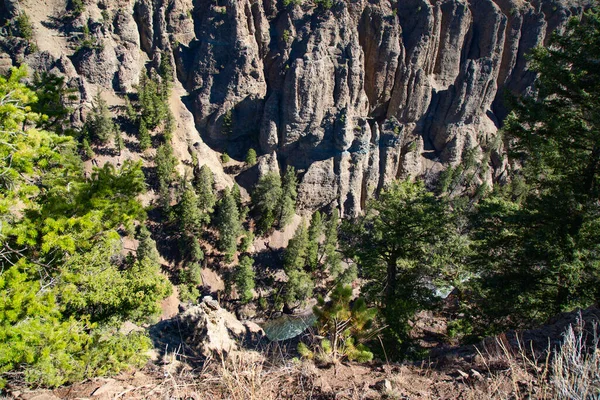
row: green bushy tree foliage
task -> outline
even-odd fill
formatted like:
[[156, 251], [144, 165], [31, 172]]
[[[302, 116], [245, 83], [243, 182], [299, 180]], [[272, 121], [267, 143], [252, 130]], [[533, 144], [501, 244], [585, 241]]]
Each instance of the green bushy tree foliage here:
[[29, 17], [25, 12], [20, 12], [16, 19], [16, 25], [19, 37], [20, 37], [29, 41], [29, 40], [33, 39], [33, 26]]
[[92, 108], [86, 120], [85, 129], [88, 133], [91, 139], [104, 144], [108, 142], [116, 128], [114, 123], [106, 101], [102, 97], [100, 92], [98, 92], [93, 99]]
[[171, 202], [171, 195], [170, 188], [176, 176], [176, 170], [177, 160], [174, 155], [170, 142], [166, 142], [158, 147], [155, 158], [155, 162], [157, 174], [158, 185], [160, 200], [160, 204], [165, 210], [169, 210]]
[[152, 239], [151, 234], [147, 227], [143, 225], [139, 226], [136, 239], [137, 238], [139, 242], [136, 254], [138, 261], [142, 261], [145, 259], [149, 260], [152, 264], [160, 264], [158, 250], [157, 250], [155, 241]]
[[295, 213], [297, 193], [297, 185], [298, 183], [294, 167], [288, 166], [284, 175], [282, 182], [282, 193], [279, 202], [279, 227], [283, 228], [289, 224], [292, 218]]
[[278, 207], [282, 193], [281, 179], [279, 175], [275, 173], [268, 173], [261, 178], [256, 185], [252, 194], [252, 202], [258, 216], [257, 228], [260, 233], [265, 233], [272, 228], [276, 221], [277, 217]]
[[307, 253], [309, 241], [308, 231], [306, 225], [303, 221], [296, 230], [293, 237], [290, 239], [284, 254], [284, 268], [286, 272], [296, 269], [304, 269], [307, 262]]
[[372, 328], [373, 321], [377, 312], [376, 308], [368, 308], [364, 299], [358, 298], [352, 303], [352, 288], [349, 286], [337, 285], [332, 292], [330, 302], [325, 302], [323, 298], [318, 298], [318, 304], [312, 308], [317, 319], [316, 328], [319, 335], [323, 338], [315, 350], [321, 353], [319, 357], [329, 358], [334, 362], [346, 358], [352, 361], [365, 362], [372, 360], [373, 354], [364, 344], [375, 332]]
[[140, 114], [140, 120], [144, 122], [149, 130], [153, 130], [166, 120], [169, 113], [168, 102], [169, 93], [167, 87], [162, 86], [158, 74], [154, 73], [143, 73], [140, 79], [138, 90]]
[[255, 274], [253, 267], [254, 260], [247, 256], [242, 256], [239, 262], [239, 264], [234, 271], [233, 280], [236, 286], [241, 303], [247, 303], [251, 301], [253, 297], [253, 290], [255, 286]]
[[[5, 267], [0, 270], [0, 290], [3, 294], [0, 303], [0, 384], [15, 377], [36, 385], [56, 386], [68, 382], [116, 372], [130, 365], [138, 365], [145, 361], [144, 352], [151, 344], [144, 334], [125, 335], [118, 333], [118, 326], [123, 320], [145, 321], [159, 311], [158, 301], [169, 293], [170, 286], [158, 271], [158, 266], [146, 259], [126, 262], [120, 257], [121, 243], [117, 228], [143, 222], [146, 215], [136, 197], [146, 189], [141, 164], [128, 161], [119, 169], [107, 163], [103, 168], [96, 168], [90, 177], [86, 178], [72, 138], [33, 128], [44, 118], [30, 109], [37, 99], [34, 92], [21, 83], [26, 71], [13, 69], [9, 78], [0, 78], [0, 221], [0, 251]], [[15, 206], [22, 210], [15, 214]]]
[[32, 86], [39, 100], [31, 105], [32, 111], [44, 116], [38, 122], [38, 128], [47, 130], [51, 130], [57, 133], [75, 135], [74, 129], [69, 126], [69, 119], [73, 110], [72, 106], [78, 97], [77, 89], [67, 87], [64, 77], [42, 71], [42, 73], [34, 73]]
[[320, 211], [315, 211], [317, 212], [313, 213], [308, 231], [308, 237], [307, 254], [306, 259], [308, 268], [312, 271], [316, 270], [319, 264], [320, 243], [320, 239], [323, 229], [323, 223]]
[[246, 164], [250, 166], [254, 166], [257, 162], [257, 155], [256, 151], [252, 148], [250, 148], [247, 153], [245, 159]]
[[211, 214], [214, 210], [215, 205], [217, 200], [214, 187], [215, 183], [214, 178], [214, 174], [206, 164], [196, 170], [194, 182], [194, 186], [198, 195], [199, 208], [207, 214]]
[[510, 156], [523, 166], [513, 172], [511, 185], [497, 190], [491, 197], [480, 204], [474, 219], [476, 252], [477, 279], [473, 282], [478, 291], [478, 320], [484, 333], [504, 329], [508, 326], [525, 326], [574, 307], [585, 307], [599, 299], [600, 275], [599, 261], [600, 225], [600, 106], [600, 70], [597, 63], [600, 50], [600, 14], [597, 3], [583, 18], [570, 20], [564, 32], [554, 34], [548, 48], [537, 48], [530, 54], [531, 69], [539, 74], [536, 95], [516, 99], [512, 114], [507, 118], [504, 130]]
[[148, 149], [152, 146], [152, 140], [144, 119], [143, 118], [140, 122], [138, 132], [139, 145], [141, 150], [144, 151]]
[[225, 258], [227, 262], [231, 262], [237, 250], [237, 240], [242, 230], [239, 218], [239, 212], [234, 198], [229, 189], [224, 189], [223, 196], [219, 202], [217, 209], [217, 217], [216, 221], [219, 234], [218, 247], [219, 250], [225, 253]]
[[431, 307], [435, 298], [432, 283], [441, 276], [446, 260], [443, 256], [444, 252], [453, 250], [446, 247], [449, 238], [454, 235], [452, 222], [446, 205], [427, 190], [421, 181], [413, 182], [407, 180], [392, 183], [383, 190], [379, 198], [369, 204], [365, 216], [356, 221], [343, 224], [345, 239], [343, 245], [345, 254], [357, 262], [367, 282], [364, 288], [369, 300], [379, 308], [388, 327], [385, 332], [390, 344], [389, 348], [400, 350], [400, 354], [407, 349], [408, 340], [409, 322], [419, 310]]

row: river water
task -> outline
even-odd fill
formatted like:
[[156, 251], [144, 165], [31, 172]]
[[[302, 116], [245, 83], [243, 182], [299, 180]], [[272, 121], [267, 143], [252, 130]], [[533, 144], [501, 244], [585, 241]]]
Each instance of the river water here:
[[309, 327], [313, 326], [317, 318], [312, 312], [301, 315], [292, 315], [284, 314], [277, 318], [268, 320], [260, 324], [268, 338], [273, 341], [279, 341], [291, 339], [301, 334]]

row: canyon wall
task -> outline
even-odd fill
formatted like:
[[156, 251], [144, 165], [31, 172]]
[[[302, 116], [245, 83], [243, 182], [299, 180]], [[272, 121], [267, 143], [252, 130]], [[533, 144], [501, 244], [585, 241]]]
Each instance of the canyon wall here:
[[[145, 63], [158, 63], [161, 57], [169, 57], [176, 68], [177, 79], [186, 92], [182, 100], [193, 115], [196, 131], [179, 137], [183, 140], [206, 145], [241, 160], [251, 146], [263, 157], [259, 173], [291, 165], [300, 172], [299, 209], [310, 210], [338, 206], [345, 216], [356, 216], [368, 198], [391, 179], [422, 175], [433, 181], [441, 169], [461, 163], [467, 149], [489, 165], [478, 179], [491, 183], [501, 175], [506, 165], [501, 148], [489, 148], [507, 112], [506, 93], [522, 94], [531, 91], [535, 76], [527, 70], [526, 54], [534, 47], [547, 43], [552, 31], [559, 29], [571, 16], [582, 14], [586, 1], [544, 0], [402, 0], [398, 2], [355, 0], [331, 1], [293, 0], [123, 0], [89, 5], [80, 20], [101, 19], [102, 8], [110, 11], [110, 22], [97, 24], [91, 33], [105, 44], [81, 54], [52, 54], [52, 62], [33, 55], [28, 62], [46, 69], [58, 68], [83, 82], [78, 85], [92, 84], [117, 93], [132, 90]], [[4, 0], [5, 11], [20, 7], [16, 0]], [[253, 181], [239, 176], [242, 185]]]

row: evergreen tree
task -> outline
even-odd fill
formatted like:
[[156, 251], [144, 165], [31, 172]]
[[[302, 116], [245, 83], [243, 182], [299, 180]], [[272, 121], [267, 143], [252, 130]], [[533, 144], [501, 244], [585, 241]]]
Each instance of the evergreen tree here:
[[232, 188], [232, 189], [231, 193], [238, 207], [238, 209], [241, 209], [242, 205], [242, 200], [241, 193], [239, 185], [235, 182]]
[[141, 77], [138, 91], [139, 99], [139, 105], [141, 113], [141, 120], [145, 121], [146, 127], [150, 130], [154, 130], [160, 124], [166, 120], [169, 112], [168, 103], [168, 93], [165, 92], [165, 88], [161, 86], [158, 76], [154, 73], [150, 74], [144, 73]]
[[[158, 265], [148, 261], [147, 256], [141, 260], [132, 258], [123, 263], [120, 229], [144, 223], [145, 211], [136, 198], [146, 190], [140, 163], [126, 161], [120, 169], [108, 163], [87, 176], [76, 153], [77, 145], [71, 137], [33, 128], [44, 117], [31, 111], [31, 105], [36, 99], [35, 94], [20, 82], [25, 76], [25, 68], [12, 70], [9, 78], [0, 77], [0, 163], [3, 183], [0, 188], [0, 252], [5, 263], [0, 270], [0, 372], [0, 386], [16, 378], [35, 386], [55, 386], [100, 375], [113, 374], [131, 365], [143, 365], [151, 342], [144, 333], [121, 334], [115, 327], [128, 320], [143, 324], [160, 312], [159, 301], [169, 294], [170, 285], [160, 273]], [[17, 206], [22, 212], [13, 213]]]
[[94, 98], [92, 105], [92, 109], [86, 120], [85, 128], [93, 140], [96, 140], [102, 143], [107, 143], [113, 133], [116, 129], [106, 102], [101, 96], [99, 91]]
[[161, 145], [157, 150], [155, 160], [159, 190], [160, 203], [163, 208], [168, 211], [170, 207], [171, 199], [170, 187], [175, 179], [177, 159], [174, 157], [172, 148], [169, 142], [168, 142]]
[[257, 156], [256, 151], [252, 148], [250, 148], [247, 153], [245, 160], [246, 164], [250, 166], [254, 166], [257, 162]]
[[253, 259], [247, 256], [243, 256], [235, 270], [233, 280], [235, 283], [240, 300], [243, 304], [250, 302], [253, 297], [253, 290], [255, 286], [255, 273], [253, 269]]
[[272, 173], [268, 173], [259, 180], [252, 194], [252, 202], [258, 216], [258, 220], [257, 227], [259, 232], [266, 233], [274, 224], [276, 220], [278, 207], [282, 194], [281, 180], [278, 174]]
[[194, 182], [194, 185], [198, 194], [199, 205], [202, 210], [208, 214], [212, 213], [216, 202], [216, 198], [214, 188], [214, 175], [208, 166], [205, 164], [197, 171]]
[[345, 237], [344, 250], [347, 257], [357, 260], [367, 282], [363, 289], [370, 301], [379, 306], [388, 326], [385, 332], [391, 348], [402, 351], [407, 349], [410, 321], [418, 311], [432, 306], [436, 295], [429, 283], [439, 276], [445, 265], [440, 263], [439, 253], [456, 251], [446, 245], [453, 234], [453, 226], [446, 205], [427, 190], [422, 182], [407, 181], [393, 182], [381, 193], [379, 199], [370, 203], [365, 216], [359, 220], [344, 224]]
[[328, 358], [335, 362], [343, 358], [354, 361], [365, 362], [372, 360], [374, 354], [362, 343], [366, 340], [370, 339], [373, 333], [372, 324], [376, 314], [376, 308], [367, 308], [365, 300], [358, 297], [351, 306], [352, 294], [352, 287], [339, 285], [331, 292], [331, 301], [325, 302], [323, 298], [319, 298], [317, 305], [312, 308], [317, 320], [316, 327], [319, 335], [324, 337], [316, 350], [322, 352], [321, 357]]
[[308, 232], [308, 240], [306, 261], [308, 267], [311, 271], [315, 271], [318, 267], [319, 263], [319, 253], [320, 247], [319, 243], [320, 239], [323, 229], [323, 223], [320, 212], [316, 211], [312, 216], [310, 226]]
[[476, 279], [472, 282], [477, 294], [477, 308], [483, 312], [474, 319], [481, 322], [482, 333], [530, 325], [535, 322], [543, 321], [559, 312], [589, 305], [600, 298], [600, 254], [598, 245], [600, 241], [600, 208], [597, 201], [600, 195], [600, 71], [597, 64], [600, 51], [600, 12], [597, 6], [587, 12], [581, 20], [574, 18], [567, 25], [564, 33], [553, 35], [549, 48], [536, 48], [530, 57], [532, 70], [539, 74], [537, 95], [516, 99], [512, 113], [506, 120], [505, 133], [508, 139], [509, 155], [524, 166], [513, 172], [512, 182], [479, 205], [474, 221]]
[[95, 155], [95, 154], [88, 141], [87, 137], [84, 137], [82, 143], [81, 147], [83, 151], [83, 153], [86, 159], [92, 159]]
[[284, 299], [289, 306], [299, 302], [302, 302], [309, 298], [313, 295], [314, 284], [310, 276], [305, 270], [294, 269], [287, 273], [289, 280], [285, 283], [284, 292]]
[[218, 248], [221, 251], [225, 253], [225, 258], [228, 262], [232, 261], [237, 249], [237, 240], [241, 230], [241, 226], [237, 206], [233, 197], [228, 189], [224, 189], [223, 196], [219, 202], [217, 210], [217, 229], [219, 233]]
[[180, 232], [187, 236], [195, 236], [199, 234], [203, 219], [202, 213], [198, 206], [198, 203], [196, 195], [192, 187], [188, 185], [185, 185], [185, 189], [182, 196], [181, 200], [178, 205], [178, 223]]
[[47, 115], [47, 120], [46, 118], [37, 122], [37, 126], [43, 129], [55, 131], [57, 133], [74, 135], [73, 127], [69, 127], [70, 117], [73, 111], [72, 105], [78, 100], [78, 90], [75, 88], [68, 88], [65, 82], [65, 77], [46, 72], [34, 74], [33, 87], [39, 100], [31, 106], [34, 112]]
[[137, 238], [139, 242], [136, 254], [138, 260], [141, 262], [145, 259], [156, 265], [160, 265], [159, 256], [155, 241], [151, 237], [150, 231], [144, 225], [140, 225], [138, 229], [138, 233]]
[[139, 127], [138, 137], [139, 139], [139, 145], [141, 150], [144, 151], [151, 147], [152, 143], [151, 141], [151, 137], [147, 128], [146, 123], [144, 119], [141, 119]]
[[279, 227], [283, 228], [290, 223], [292, 218], [295, 213], [297, 190], [297, 179], [294, 167], [288, 166], [284, 175], [282, 185], [282, 193], [279, 202]]
[[284, 259], [284, 268], [286, 273], [293, 270], [303, 269], [307, 263], [307, 253], [309, 242], [309, 235], [304, 222], [297, 228], [293, 238], [289, 240], [288, 246], [285, 250]]
[[121, 155], [122, 151], [124, 148], [124, 142], [120, 131], [118, 129], [114, 132], [115, 138], [115, 142], [114, 144], [119, 156]]
[[160, 76], [162, 80], [162, 87], [161, 94], [162, 92], [166, 98], [170, 92], [174, 78], [173, 73], [173, 69], [170, 58], [166, 52], [161, 53], [161, 58], [158, 70]]

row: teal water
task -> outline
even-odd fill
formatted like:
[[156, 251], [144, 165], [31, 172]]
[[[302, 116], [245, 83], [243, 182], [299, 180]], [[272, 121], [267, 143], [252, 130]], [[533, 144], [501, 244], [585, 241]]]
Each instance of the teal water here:
[[309, 327], [313, 326], [317, 318], [312, 312], [301, 316], [294, 316], [285, 314], [280, 317], [263, 322], [265, 323], [260, 324], [268, 338], [273, 341], [279, 341], [291, 339], [298, 336], [302, 333]]

